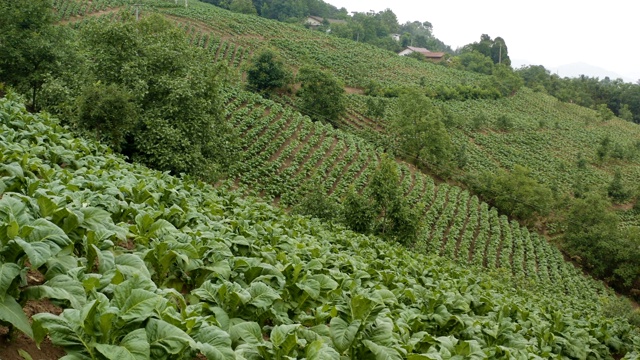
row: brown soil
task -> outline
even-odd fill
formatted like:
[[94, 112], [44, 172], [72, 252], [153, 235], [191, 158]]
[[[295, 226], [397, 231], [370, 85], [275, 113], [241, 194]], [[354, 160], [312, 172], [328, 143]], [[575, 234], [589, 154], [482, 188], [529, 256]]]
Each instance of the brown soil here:
[[[58, 359], [64, 356], [65, 352], [60, 348], [53, 345], [47, 337], [40, 345], [40, 349], [36, 346], [35, 341], [17, 330], [12, 340], [7, 338], [8, 329], [5, 327], [0, 327], [0, 359], [5, 360], [21, 360], [25, 359], [19, 353], [20, 350], [27, 352], [34, 360], [49, 360]], [[39, 301], [28, 301], [23, 309], [26, 315], [30, 318], [35, 314], [44, 312], [48, 313], [52, 313], [57, 315], [61, 313], [61, 309], [51, 303], [47, 300]]]
[[113, 13], [120, 11], [123, 7], [116, 7], [114, 8], [108, 9], [89, 14], [82, 16], [77, 17], [73, 17], [69, 19], [58, 22], [58, 24], [63, 25], [65, 25], [71, 23], [80, 21], [86, 18], [95, 17], [96, 17]]
[[620, 204], [616, 204], [612, 205], [612, 208], [615, 210], [628, 211], [634, 208], [635, 204], [635, 202], [630, 202], [632, 203]]
[[364, 94], [364, 90], [360, 88], [349, 87], [345, 87], [344, 89], [347, 94], [355, 94], [362, 95]]

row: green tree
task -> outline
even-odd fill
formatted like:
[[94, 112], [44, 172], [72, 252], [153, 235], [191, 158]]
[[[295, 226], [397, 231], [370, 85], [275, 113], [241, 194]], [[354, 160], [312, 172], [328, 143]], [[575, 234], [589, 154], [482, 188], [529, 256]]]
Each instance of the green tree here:
[[553, 195], [550, 189], [539, 183], [531, 177], [531, 172], [526, 168], [518, 165], [510, 172], [500, 170], [497, 174], [489, 173], [483, 174], [473, 186], [475, 190], [479, 193], [489, 202], [505, 213], [523, 220], [528, 221], [534, 220], [535, 216], [547, 216], [553, 207]]
[[598, 119], [602, 121], [608, 121], [614, 118], [616, 116], [615, 115], [609, 108], [606, 104], [598, 104], [595, 109], [597, 112]]
[[229, 6], [229, 10], [236, 12], [241, 13], [252, 15], [257, 15], [257, 11], [252, 1], [250, 0], [232, 0]]
[[450, 137], [442, 121], [442, 114], [439, 108], [433, 105], [432, 101], [417, 91], [413, 90], [401, 96], [398, 100], [398, 113], [392, 120], [391, 129], [396, 148], [413, 157], [416, 162], [424, 161], [443, 170], [449, 165], [453, 152]]
[[0, 80], [30, 95], [31, 104], [34, 109], [38, 109], [37, 95], [47, 76], [58, 68], [58, 61], [62, 56], [62, 51], [67, 47], [62, 45], [66, 38], [63, 27], [53, 27], [54, 18], [51, 2], [47, 0], [0, 0]]
[[454, 58], [450, 66], [457, 69], [471, 71], [483, 74], [490, 75], [493, 73], [493, 69], [494, 65], [491, 58], [479, 52], [480, 51], [471, 51], [465, 52]]
[[359, 194], [352, 185], [342, 200], [342, 218], [345, 225], [355, 231], [362, 233], [368, 233], [372, 230], [373, 223], [376, 217], [375, 210], [371, 200], [367, 197]]
[[114, 84], [106, 86], [100, 82], [86, 87], [82, 94], [78, 99], [78, 121], [81, 128], [88, 130], [93, 131], [98, 139], [108, 144], [116, 151], [121, 151], [126, 141], [126, 137], [131, 131], [138, 118], [138, 111], [132, 95], [122, 88]]
[[605, 160], [610, 154], [613, 146], [612, 141], [609, 135], [606, 135], [600, 142], [599, 146], [596, 150], [596, 153], [598, 158], [601, 162]]
[[508, 54], [508, 49], [505, 42], [503, 38], [497, 37], [493, 42], [491, 49], [491, 58], [495, 64], [503, 64], [509, 67], [511, 66], [511, 61]]
[[493, 76], [492, 78], [494, 86], [503, 96], [512, 96], [525, 84], [521, 77], [516, 74], [511, 68], [503, 64], [499, 64], [494, 66]]
[[366, 190], [368, 195], [372, 200], [374, 208], [378, 216], [377, 232], [383, 237], [407, 244], [414, 240], [416, 234], [419, 227], [419, 219], [417, 213], [413, 212], [402, 192], [402, 188], [399, 185], [400, 181], [400, 177], [397, 164], [392, 158], [384, 154], [379, 165], [372, 176], [371, 180]]
[[595, 194], [590, 194], [584, 199], [576, 199], [566, 217], [566, 230], [564, 235], [565, 247], [572, 253], [581, 256], [584, 262], [593, 268], [595, 276], [605, 276], [610, 273], [609, 269], [615, 262], [616, 254], [612, 252], [610, 246], [619, 240], [618, 226], [619, 222], [618, 216], [610, 210], [610, 203], [605, 199]]
[[607, 188], [607, 193], [610, 198], [616, 203], [622, 203], [626, 201], [631, 197], [631, 193], [626, 188], [623, 183], [622, 178], [621, 172], [618, 170], [614, 172], [614, 176], [611, 182]]
[[[207, 179], [214, 179], [234, 158], [234, 135], [222, 116], [220, 90], [222, 69], [208, 61], [208, 56], [203, 50], [190, 45], [184, 33], [167, 20], [159, 16], [149, 16], [136, 23], [132, 18], [117, 22], [91, 23], [82, 28], [80, 40], [81, 51], [92, 59], [85, 64], [87, 70], [82, 72], [86, 82], [105, 84], [104, 88], [98, 87], [83, 95], [87, 85], [69, 92], [76, 92], [80, 103], [86, 110], [90, 105], [87, 100], [100, 95], [109, 95], [113, 104], [124, 107], [131, 102], [135, 103], [135, 113], [127, 118], [136, 122], [117, 130], [118, 122], [103, 113], [97, 115], [87, 110], [81, 111], [81, 121], [105, 132], [102, 136], [113, 140], [121, 138], [120, 131], [127, 131], [126, 143], [122, 144], [122, 152], [130, 158], [154, 168], [176, 174], [185, 173], [197, 175]], [[102, 100], [101, 107], [106, 106], [106, 100]]]
[[327, 121], [335, 126], [339, 118], [346, 112], [346, 97], [343, 84], [336, 78], [330, 74], [316, 68], [310, 67], [302, 67], [299, 72], [297, 79], [301, 83], [301, 87], [296, 94], [300, 102], [300, 107], [303, 113], [307, 115], [315, 121]]
[[327, 221], [334, 221], [339, 219], [342, 210], [339, 204], [324, 192], [324, 187], [317, 181], [313, 181], [305, 184], [301, 192], [303, 196], [300, 202], [296, 205], [294, 209], [297, 213], [314, 217]]
[[513, 120], [512, 120], [511, 116], [506, 114], [503, 114], [498, 117], [496, 121], [496, 125], [499, 130], [505, 131], [509, 131], [513, 130], [514, 126]]
[[489, 119], [487, 115], [483, 112], [481, 112], [473, 117], [471, 123], [472, 127], [476, 130], [480, 130], [486, 127], [489, 122]]
[[619, 111], [619, 117], [622, 119], [629, 121], [633, 121], [633, 114], [627, 104], [623, 104], [620, 110]]
[[476, 51], [490, 58], [494, 64], [502, 64], [508, 66], [512, 65], [508, 55], [508, 51], [504, 38], [498, 37], [493, 41], [488, 34], [482, 34], [479, 42], [475, 42], [464, 46], [462, 49], [462, 53], [473, 51]]
[[273, 50], [264, 50], [255, 56], [247, 72], [247, 76], [248, 88], [253, 91], [261, 93], [267, 98], [271, 91], [281, 88], [287, 85], [291, 80], [292, 75], [289, 70], [285, 67], [284, 63]]

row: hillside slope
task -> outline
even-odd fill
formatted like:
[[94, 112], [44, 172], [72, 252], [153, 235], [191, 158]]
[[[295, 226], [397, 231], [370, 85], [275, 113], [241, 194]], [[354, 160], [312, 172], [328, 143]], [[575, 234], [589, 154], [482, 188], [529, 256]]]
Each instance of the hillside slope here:
[[[266, 204], [242, 198], [237, 194], [126, 163], [101, 146], [72, 136], [47, 115], [31, 115], [15, 100], [1, 99], [0, 104], [0, 143], [2, 196], [0, 200], [0, 262], [3, 305], [0, 309], [2, 325], [12, 325], [40, 341], [47, 333], [53, 343], [77, 358], [108, 357], [131, 354], [131, 358], [191, 359], [199, 353], [216, 359], [299, 357], [310, 359], [366, 358], [413, 359], [451, 358], [455, 356], [496, 359], [565, 357], [570, 358], [635, 358], [640, 348], [640, 337], [626, 321], [602, 317], [600, 304], [616, 300], [608, 295], [582, 299], [550, 289], [543, 294], [513, 287], [486, 276], [381, 241], [305, 218], [290, 216]], [[17, 303], [48, 299], [62, 309], [61, 315], [41, 313], [33, 316], [33, 329]], [[17, 357], [11, 342], [0, 350], [2, 358]], [[28, 282], [20, 274], [31, 273]]]
[[[640, 158], [637, 154], [636, 145], [640, 140], [640, 126], [616, 119], [608, 122], [599, 121], [595, 111], [559, 101], [552, 97], [523, 88], [515, 96], [494, 100], [447, 101], [442, 104], [462, 122], [452, 133], [456, 145], [466, 144], [469, 157], [466, 172], [510, 170], [517, 164], [529, 167], [537, 180], [564, 193], [571, 193], [577, 177], [585, 179], [586, 185], [603, 192], [611, 181], [615, 170], [620, 170], [626, 186], [633, 187], [640, 170]], [[473, 85], [481, 86], [486, 76], [404, 58], [377, 48], [344, 40], [296, 26], [234, 13], [205, 4], [195, 2], [187, 9], [180, 7], [168, 7], [157, 10], [174, 16], [192, 36], [194, 43], [209, 48], [217, 60], [226, 62], [239, 70], [252, 54], [264, 48], [277, 49], [290, 67], [296, 69], [303, 65], [318, 66], [334, 74], [352, 88], [365, 87], [373, 81], [390, 87], [411, 86], [429, 90], [440, 86]], [[352, 95], [356, 100], [351, 102], [350, 115], [343, 119], [344, 125], [357, 133], [363, 130], [383, 131], [385, 125], [366, 117], [365, 96]], [[597, 145], [607, 137], [613, 141], [610, 152], [603, 162], [597, 158]], [[496, 121], [500, 115], [507, 115], [515, 126], [509, 131], [497, 130]], [[489, 121], [481, 132], [472, 126], [473, 118], [481, 114], [487, 115]], [[578, 170], [576, 164], [580, 156], [587, 161], [587, 168]], [[615, 151], [632, 154], [617, 160]]]
[[[624, 177], [636, 176], [635, 160], [595, 163], [593, 145], [608, 135], [626, 149], [634, 146], [638, 127], [615, 120], [605, 123], [597, 121], [595, 112], [523, 89], [514, 96], [496, 100], [446, 101], [442, 105], [464, 120], [458, 128], [450, 129], [457, 146], [466, 146], [468, 159], [465, 170], [471, 173], [484, 171], [493, 172], [500, 168], [512, 169], [516, 164], [528, 166], [538, 180], [563, 192], [569, 192], [577, 178], [593, 187], [605, 188], [614, 169], [621, 166]], [[278, 104], [239, 90], [232, 90], [227, 93], [227, 116], [241, 135], [244, 160], [230, 171], [237, 181], [286, 206], [297, 203], [305, 184], [318, 183], [327, 195], [339, 199], [352, 184], [360, 190], [368, 183], [382, 153], [358, 136], [334, 130], [303, 118], [289, 102]], [[225, 63], [237, 70], [239, 80], [244, 65], [253, 53], [266, 46], [277, 48], [294, 68], [308, 63], [321, 66], [346, 80], [353, 87], [372, 79], [395, 86], [409, 82], [415, 86], [432, 86], [481, 82], [485, 77], [399, 57], [379, 49], [338, 39], [299, 27], [232, 13], [205, 4], [195, 3], [188, 9], [165, 2], [148, 2], [144, 9], [162, 12], [174, 19], [190, 35], [193, 44], [207, 48], [213, 60]], [[553, 282], [578, 271], [563, 261], [559, 252], [545, 243], [543, 239], [503, 217], [467, 192], [447, 185], [440, 187], [410, 166], [399, 164], [404, 192], [423, 216], [425, 227], [415, 243], [418, 249], [491, 268], [505, 268], [516, 277], [534, 277]], [[366, 97], [352, 94], [349, 114], [344, 120], [345, 128], [360, 136], [369, 131], [384, 133], [385, 119], [373, 121], [364, 117]], [[602, 286], [587, 281], [583, 285], [565, 284], [569, 293], [589, 292]], [[507, 114], [515, 125], [510, 131], [496, 130], [496, 117]], [[481, 113], [489, 115], [488, 123], [480, 130], [473, 128], [471, 119]], [[587, 159], [587, 166], [582, 170], [575, 164], [580, 155]], [[634, 223], [636, 216], [628, 212], [627, 223]], [[365, 73], [358, 73], [357, 68], [371, 68]]]

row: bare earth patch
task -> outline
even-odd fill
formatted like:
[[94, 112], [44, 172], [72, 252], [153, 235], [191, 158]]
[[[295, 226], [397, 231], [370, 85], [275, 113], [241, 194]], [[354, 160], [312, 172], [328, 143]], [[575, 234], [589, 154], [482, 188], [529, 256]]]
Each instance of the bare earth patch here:
[[[34, 340], [21, 332], [16, 331], [13, 339], [8, 339], [8, 328], [0, 326], [0, 359], [5, 360], [25, 360], [19, 353], [19, 349], [25, 351], [35, 360], [52, 360], [62, 358], [66, 353], [62, 349], [53, 345], [48, 338], [41, 343], [39, 349], [36, 345]], [[47, 300], [39, 301], [28, 301], [23, 309], [30, 320], [34, 314], [46, 312], [56, 314], [60, 314], [62, 309], [52, 304]]]

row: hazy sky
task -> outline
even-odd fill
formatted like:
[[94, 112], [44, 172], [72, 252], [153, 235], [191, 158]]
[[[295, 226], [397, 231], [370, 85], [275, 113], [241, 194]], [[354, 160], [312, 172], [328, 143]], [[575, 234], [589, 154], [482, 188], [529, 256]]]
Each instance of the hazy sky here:
[[634, 81], [640, 78], [640, 1], [634, 0], [582, 1], [551, 0], [523, 1], [491, 0], [422, 0], [324, 0], [338, 8], [345, 7], [349, 11], [381, 11], [389, 7], [397, 16], [400, 23], [413, 20], [432, 22], [435, 36], [454, 48], [479, 40], [483, 32], [494, 38], [500, 36], [505, 39], [511, 59], [544, 66], [550, 68], [572, 63], [583, 62], [620, 74], [628, 81]]

